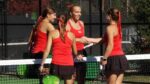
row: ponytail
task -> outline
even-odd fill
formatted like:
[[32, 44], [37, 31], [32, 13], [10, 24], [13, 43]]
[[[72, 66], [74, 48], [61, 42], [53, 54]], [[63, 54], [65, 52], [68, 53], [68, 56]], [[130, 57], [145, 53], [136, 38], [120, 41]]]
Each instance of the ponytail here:
[[122, 38], [122, 31], [121, 18], [121, 14], [118, 10], [117, 14], [118, 16], [118, 20], [117, 24], [119, 32], [120, 38]]
[[112, 19], [113, 20], [117, 22], [117, 25], [120, 38], [122, 38], [122, 31], [121, 18], [121, 14], [119, 10], [115, 8], [111, 8], [107, 11], [107, 15], [110, 15]]
[[60, 15], [58, 19], [58, 28], [60, 32], [60, 37], [63, 42], [65, 42], [65, 37], [66, 27], [65, 29], [66, 25], [66, 21], [67, 23], [66, 16], [64, 15]]

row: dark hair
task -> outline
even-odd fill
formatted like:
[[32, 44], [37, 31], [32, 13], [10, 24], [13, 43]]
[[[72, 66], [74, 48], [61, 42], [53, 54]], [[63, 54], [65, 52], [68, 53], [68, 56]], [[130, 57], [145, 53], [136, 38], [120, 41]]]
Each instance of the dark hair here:
[[42, 13], [42, 17], [45, 18], [49, 12], [50, 15], [51, 14], [55, 13], [55, 9], [50, 7], [48, 7], [44, 9]]
[[60, 36], [62, 41], [65, 42], [65, 37], [66, 27], [67, 19], [65, 14], [61, 14], [63, 15], [59, 15], [58, 18], [58, 29], [60, 32]]
[[74, 7], [81, 7], [78, 5], [72, 5], [70, 8], [69, 12], [73, 12]]
[[112, 19], [112, 20], [117, 21], [119, 20], [119, 13], [120, 13], [118, 9], [114, 8], [110, 8], [107, 12], [107, 15], [110, 15]]

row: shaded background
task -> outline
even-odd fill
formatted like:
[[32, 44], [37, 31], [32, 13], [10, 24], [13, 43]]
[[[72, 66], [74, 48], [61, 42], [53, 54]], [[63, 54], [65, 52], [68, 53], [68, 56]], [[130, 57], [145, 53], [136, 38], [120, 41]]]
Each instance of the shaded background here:
[[[108, 8], [112, 7], [116, 7], [120, 9], [122, 13], [122, 20], [123, 28], [122, 27], [123, 35], [123, 47], [124, 51], [128, 54], [145, 53], [149, 53], [150, 51], [150, 45], [149, 47], [150, 42], [149, 37], [150, 39], [150, 29], [149, 31], [150, 25], [150, 0], [0, 0], [0, 59], [18, 59], [25, 58], [27, 55], [28, 50], [27, 49], [27, 41], [31, 30], [33, 25], [35, 24], [37, 18], [41, 13], [43, 9], [47, 6], [51, 6], [55, 8], [58, 14], [62, 13], [63, 12], [67, 14], [68, 9], [67, 7], [71, 4], [78, 4], [81, 6], [82, 10], [82, 14], [81, 21], [82, 19], [85, 23], [85, 30], [86, 36], [93, 37], [102, 37], [103, 34], [105, 30], [107, 23], [105, 19], [105, 15]], [[90, 48], [86, 49], [89, 55], [102, 55], [104, 50], [103, 46], [98, 44]]]

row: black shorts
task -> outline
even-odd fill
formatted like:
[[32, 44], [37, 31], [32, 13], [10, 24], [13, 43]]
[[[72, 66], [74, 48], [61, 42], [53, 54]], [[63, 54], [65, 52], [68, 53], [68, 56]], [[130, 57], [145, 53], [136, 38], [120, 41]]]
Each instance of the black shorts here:
[[126, 56], [122, 55], [117, 55], [119, 56], [114, 56], [108, 57], [106, 66], [105, 67], [105, 72], [107, 76], [111, 74], [117, 74], [118, 75], [125, 72], [125, 70], [127, 70], [129, 66], [128, 65], [127, 59]]
[[50, 67], [50, 74], [58, 76], [59, 78], [67, 80], [67, 79], [71, 79], [73, 74], [74, 74], [75, 71], [74, 66], [64, 66], [66, 65], [62, 66], [62, 65], [51, 64]]

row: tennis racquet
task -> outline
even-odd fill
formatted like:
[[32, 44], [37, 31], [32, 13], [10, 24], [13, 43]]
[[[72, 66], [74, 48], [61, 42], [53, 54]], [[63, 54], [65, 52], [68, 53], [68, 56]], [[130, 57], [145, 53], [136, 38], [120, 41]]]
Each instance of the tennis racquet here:
[[98, 75], [97, 75], [95, 79], [94, 77], [93, 83], [98, 83], [105, 84], [105, 78], [106, 80], [105, 75], [105, 65], [99, 65], [100, 70]]
[[85, 46], [84, 45], [84, 49], [88, 48], [94, 45], [94, 43], [91, 43]]
[[52, 75], [45, 75], [43, 78], [43, 84], [60, 84], [60, 80], [58, 76]]

